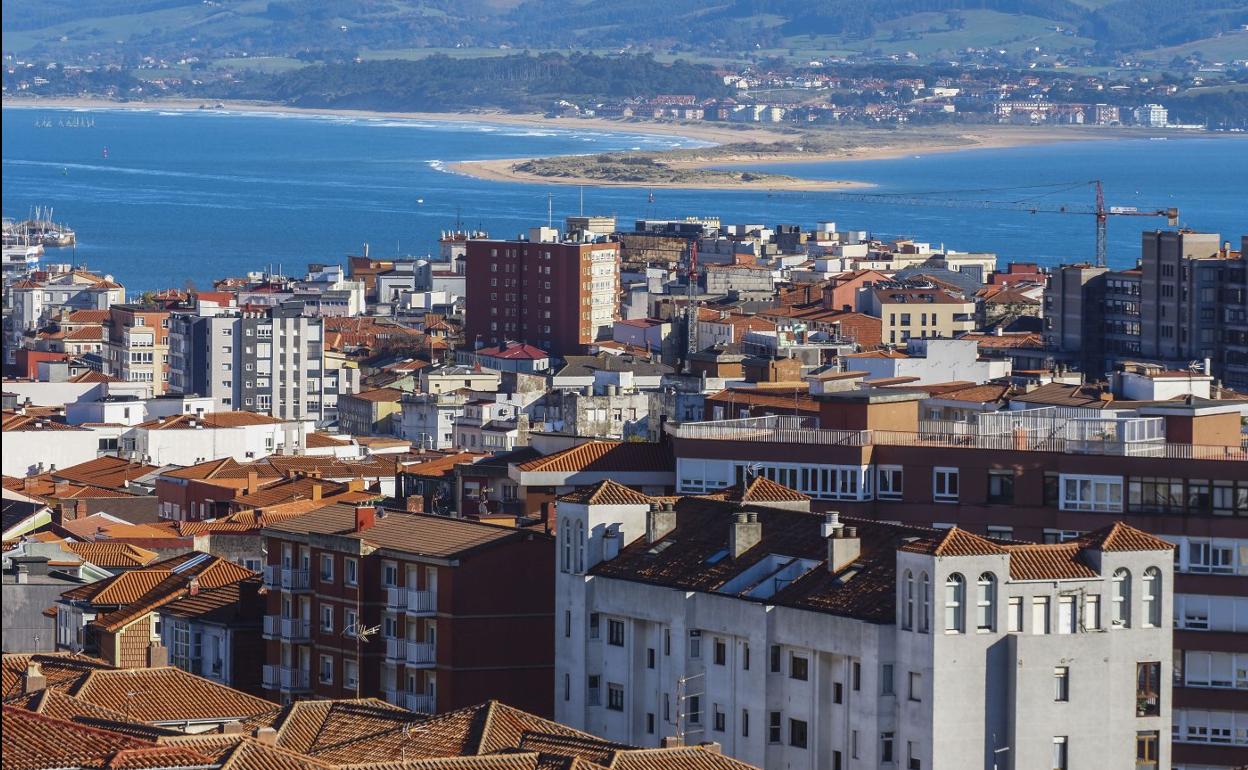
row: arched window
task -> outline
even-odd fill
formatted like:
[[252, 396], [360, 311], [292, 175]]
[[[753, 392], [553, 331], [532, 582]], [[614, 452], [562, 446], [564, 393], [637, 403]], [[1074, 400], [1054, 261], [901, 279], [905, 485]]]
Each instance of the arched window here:
[[931, 582], [926, 572], [921, 572], [919, 582], [919, 606], [918, 629], [920, 633], [927, 633], [930, 631], [931, 619]]
[[1131, 579], [1130, 572], [1123, 567], [1114, 572], [1112, 580], [1112, 619], [1114, 627], [1129, 627], [1130, 623]]
[[1144, 571], [1143, 582], [1143, 619], [1146, 627], [1159, 627], [1161, 623], [1161, 572], [1155, 567], [1150, 567]]
[[964, 628], [965, 581], [961, 574], [953, 573], [948, 576], [945, 585], [945, 632], [950, 633], [962, 633]]
[[576, 573], [583, 573], [585, 569], [585, 537], [584, 524], [580, 519], [575, 523], [576, 533]]
[[570, 572], [572, 563], [571, 552], [571, 521], [566, 517], [561, 520], [559, 527], [559, 534], [562, 544], [561, 568], [563, 572]]
[[910, 570], [906, 570], [904, 574], [904, 600], [902, 620], [902, 627], [906, 630], [912, 630], [914, 626], [915, 598], [915, 584], [914, 577]]
[[977, 624], [977, 630], [981, 632], [991, 632], [995, 630], [996, 614], [996, 582], [995, 575], [986, 572], [980, 575], [977, 582], [976, 610]]

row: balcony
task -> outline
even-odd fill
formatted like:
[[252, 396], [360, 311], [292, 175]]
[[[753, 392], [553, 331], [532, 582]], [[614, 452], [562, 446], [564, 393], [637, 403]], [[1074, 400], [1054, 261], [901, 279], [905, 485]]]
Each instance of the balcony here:
[[402, 693], [402, 705], [409, 710], [417, 713], [426, 714], [434, 714], [436, 709], [435, 698], [433, 694]]
[[1166, 442], [1163, 426], [1153, 421], [1161, 418], [1073, 419], [1053, 418], [1027, 419], [1028, 425], [1012, 424], [1006, 428], [996, 423], [1017, 419], [1024, 411], [981, 414], [981, 423], [957, 423], [946, 421], [924, 421], [917, 432], [877, 430], [835, 430], [819, 428], [817, 418], [778, 415], [706, 422], [689, 422], [666, 428], [677, 439], [703, 441], [721, 441], [855, 447], [882, 446], [917, 446], [1004, 451], [1026, 451], [1202, 460], [1248, 461], [1248, 447], [1207, 446]]
[[388, 610], [405, 612], [411, 615], [431, 615], [436, 613], [436, 593], [424, 590], [413, 590], [397, 587], [388, 587], [387, 592], [386, 605]]
[[264, 584], [266, 588], [293, 591], [310, 591], [309, 569], [295, 569], [283, 567], [276, 565], [265, 566], [264, 575]]
[[405, 662], [408, 667], [431, 667], [435, 665], [436, 661], [436, 645], [431, 642], [419, 642], [413, 641], [407, 643], [406, 658]]
[[263, 618], [263, 634], [266, 639], [279, 639], [289, 642], [307, 642], [311, 640], [310, 623], [307, 618], [289, 618], [273, 615], [268, 615]]
[[311, 691], [310, 678], [308, 672], [289, 667], [276, 665], [264, 665], [262, 669], [262, 681], [264, 689], [273, 690], [280, 690], [291, 693]]
[[407, 653], [406, 649], [407, 643], [406, 639], [394, 638], [385, 638], [385, 661], [388, 663], [401, 663], [405, 662]]

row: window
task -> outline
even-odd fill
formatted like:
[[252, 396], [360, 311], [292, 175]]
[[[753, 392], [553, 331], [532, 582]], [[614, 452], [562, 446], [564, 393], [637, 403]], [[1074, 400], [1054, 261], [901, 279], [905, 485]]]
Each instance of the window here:
[[750, 670], [750, 648], [748, 643], [742, 643], [742, 670]]
[[614, 646], [624, 646], [624, 622], [619, 620], [611, 619], [608, 622], [608, 644]]
[[781, 744], [782, 716], [780, 711], [773, 711], [768, 713], [768, 743]]
[[689, 657], [692, 659], [699, 659], [701, 652], [701, 631], [696, 629], [689, 632]]
[[797, 680], [804, 681], [808, 681], [808, 658], [791, 653], [790, 658], [790, 667], [789, 678]]
[[655, 732], [655, 715], [651, 712], [646, 712], [646, 733], [653, 735]]
[[1112, 580], [1112, 626], [1121, 628], [1130, 626], [1130, 583], [1131, 579], [1129, 571], [1124, 568], [1120, 568], [1114, 572]]
[[1069, 701], [1069, 666], [1054, 667], [1054, 700], [1058, 702], [1065, 702]]
[[688, 721], [692, 724], [701, 724], [702, 720], [702, 716], [700, 706], [700, 696], [696, 695], [688, 696], [689, 711], [688, 714]]
[[1090, 476], [1061, 474], [1061, 496], [1059, 507], [1063, 510], [1117, 512], [1122, 510], [1123, 481], [1121, 477], [1113, 476]]
[[832, 699], [834, 704], [843, 704], [843, 684], [840, 682], [833, 682], [833, 688]]
[[714, 645], [713, 660], [714, 664], [722, 666], [726, 664], [726, 645], [723, 639], [717, 638], [714, 641]]
[[1050, 633], [1050, 597], [1045, 596], [1041, 597], [1033, 597], [1032, 604], [1032, 634], [1037, 635], [1044, 635]]
[[772, 645], [769, 650], [769, 669], [771, 673], [780, 673], [781, 667], [782, 652], [780, 645]]
[[329, 554], [322, 554], [320, 557], [320, 581], [324, 583], [333, 583], [334, 578], [333, 571], [333, 556]]
[[860, 691], [861, 687], [861, 664], [857, 661], [853, 661], [851, 664], [851, 686], [854, 691]]
[[607, 709], [615, 711], [624, 711], [624, 690], [622, 685], [614, 683], [608, 683], [607, 688], [608, 699], [607, 702]]
[[358, 585], [358, 564], [355, 558], [344, 558], [344, 584], [348, 586], [354, 586]]
[[334, 629], [333, 626], [333, 605], [321, 604], [321, 631], [328, 633], [332, 633]]
[[995, 576], [991, 573], [982, 573], [977, 580], [976, 607], [976, 627], [978, 632], [989, 633], [995, 630], [996, 616], [996, 583]]
[[882, 763], [892, 763], [894, 760], [893, 756], [894, 738], [894, 732], [882, 732], [880, 736], [880, 759]]
[[1094, 594], [1090, 594], [1085, 596], [1083, 624], [1085, 630], [1098, 630], [1102, 627], [1101, 624], [1100, 595]]
[[671, 652], [671, 629], [665, 628], [663, 637], [664, 653], [663, 651], [664, 656], [670, 656]]
[[741, 733], [742, 737], [749, 737], [749, 713], [748, 709], [742, 709], [741, 714]]
[[647, 648], [647, 669], [654, 669], [656, 666], [656, 650], [653, 648]]
[[1014, 502], [1014, 485], [1015, 479], [1013, 470], [989, 470], [988, 475], [988, 503], [1007, 504]]
[[319, 672], [319, 681], [324, 684], [331, 684], [333, 681], [333, 660], [332, 656], [326, 655], [321, 655], [319, 659], [320, 663]]
[[921, 770], [921, 760], [919, 756], [919, 751], [917, 743], [913, 741], [907, 741], [907, 766], [908, 770]]
[[712, 729], [718, 732], [724, 732], [726, 728], [726, 716], [720, 704], [713, 704], [713, 716]]
[[1156, 716], [1160, 714], [1160, 662], [1142, 662], [1137, 665], [1136, 717]]
[[1159, 765], [1159, 731], [1138, 731], [1136, 739], [1136, 770], [1155, 770]]
[[933, 470], [934, 480], [934, 502], [957, 502], [959, 498], [959, 472], [958, 468], [938, 467]]
[[1159, 627], [1161, 623], [1161, 573], [1156, 567], [1150, 567], [1145, 570], [1143, 577], [1143, 622], [1145, 627]]
[[344, 624], [343, 633], [353, 638], [359, 632], [358, 616], [357, 611], [350, 609], [344, 609]]
[[789, 718], [789, 746], [797, 748], [807, 749], [807, 723], [803, 720]]
[[588, 705], [593, 706], [597, 706], [601, 705], [601, 693], [600, 676], [596, 675], [591, 675], [587, 677]]
[[877, 489], [876, 494], [878, 500], [902, 500], [903, 470], [901, 466], [878, 466], [877, 471]]
[[921, 700], [922, 684], [921, 673], [917, 672], [910, 672], [908, 682], [908, 699], [916, 702]]
[[880, 691], [881, 695], [894, 695], [894, 668], [893, 664], [882, 664], [881, 669], [880, 682], [881, 686]]
[[953, 573], [947, 577], [945, 587], [945, 633], [960, 633], [964, 632], [963, 609], [965, 598], [965, 580], [959, 573]]
[[915, 582], [913, 574], [907, 569], [904, 574], [904, 600], [902, 620], [902, 626], [904, 630], [909, 630], [913, 629], [915, 607]]
[[1072, 595], [1059, 596], [1058, 607], [1058, 625], [1057, 632], [1060, 634], [1072, 634], [1077, 632], [1077, 622], [1075, 602], [1076, 597]]
[[352, 690], [358, 689], [359, 683], [357, 662], [353, 660], [344, 660], [343, 667], [343, 672], [344, 685], [347, 689]]
[[931, 587], [929, 578], [926, 572], [921, 572], [919, 580], [919, 596], [918, 629], [919, 633], [928, 633], [930, 629], [931, 617], [930, 607], [931, 601]]
[[1052, 743], [1052, 766], [1053, 770], [1068, 770], [1067, 738], [1064, 736], [1058, 736], [1053, 738]]
[[598, 613], [590, 613], [589, 618], [589, 639], [596, 639], [600, 638], [600, 617]]
[[391, 562], [383, 563], [382, 582], [383, 587], [393, 587], [397, 586], [398, 574], [397, 564]]

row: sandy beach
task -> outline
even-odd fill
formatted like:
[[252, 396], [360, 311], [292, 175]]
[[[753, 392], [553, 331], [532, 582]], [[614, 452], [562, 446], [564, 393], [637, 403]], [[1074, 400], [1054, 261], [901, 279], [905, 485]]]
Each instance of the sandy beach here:
[[[749, 164], [774, 164], [887, 159], [915, 155], [1012, 147], [1061, 142], [1140, 138], [1158, 133], [1142, 129], [1066, 126], [1012, 126], [978, 125], [889, 129], [854, 127], [797, 130], [793, 127], [605, 118], [553, 118], [538, 114], [517, 114], [493, 111], [465, 112], [393, 112], [297, 107], [261, 102], [218, 102], [175, 98], [146, 101], [119, 101], [100, 98], [5, 98], [3, 107], [79, 109], [137, 109], [179, 111], [220, 110], [224, 111], [458, 122], [480, 122], [548, 129], [593, 130], [682, 137], [707, 143], [707, 148], [686, 148], [657, 156], [671, 169], [699, 170]], [[528, 173], [516, 168], [532, 158], [511, 158], [481, 161], [466, 161], [449, 164], [450, 170], [490, 181], [569, 185], [706, 189], [844, 190], [868, 185], [850, 180], [814, 180], [772, 175], [753, 181], [739, 179], [653, 182], [613, 181], [577, 176], [551, 176]], [[788, 143], [814, 132], [837, 145], [817, 151], [727, 152], [720, 145]]]

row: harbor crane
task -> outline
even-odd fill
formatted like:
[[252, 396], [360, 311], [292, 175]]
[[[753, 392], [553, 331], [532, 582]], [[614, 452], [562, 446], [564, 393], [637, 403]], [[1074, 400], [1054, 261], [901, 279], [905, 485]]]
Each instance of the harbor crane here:
[[[1099, 268], [1107, 265], [1107, 225], [1109, 216], [1165, 217], [1171, 227], [1178, 223], [1179, 211], [1174, 207], [1106, 206], [1101, 179], [1086, 182], [1066, 183], [966, 190], [954, 190], [913, 193], [839, 193], [831, 197], [840, 200], [898, 205], [1013, 210], [1042, 213], [1086, 215], [1095, 217], [1095, 262]], [[1094, 206], [1071, 205], [1046, 201], [1045, 197], [1059, 193], [1092, 186], [1096, 192]], [[1025, 193], [1022, 197], [1012, 200], [949, 197], [969, 193], [974, 194], [1002, 193], [1006, 192]]]

